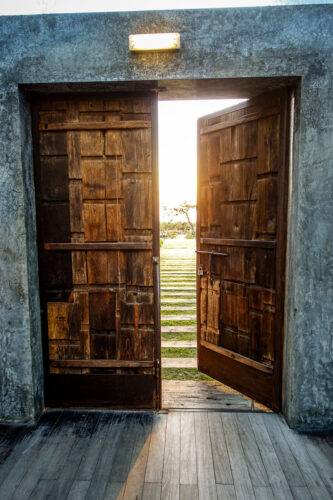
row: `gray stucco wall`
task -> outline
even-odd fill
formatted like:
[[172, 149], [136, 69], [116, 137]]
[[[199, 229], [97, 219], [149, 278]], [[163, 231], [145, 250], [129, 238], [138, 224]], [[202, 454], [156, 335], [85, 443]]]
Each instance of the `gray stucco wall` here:
[[[288, 248], [284, 390], [284, 413], [290, 425], [300, 429], [326, 429], [333, 423], [332, 370], [332, 205], [333, 107], [332, 84], [333, 36], [333, 5], [153, 12], [2, 17], [0, 21], [0, 252], [0, 323], [0, 421], [30, 421], [38, 416], [43, 406], [43, 379], [39, 314], [34, 203], [29, 102], [19, 88], [19, 84], [140, 80], [297, 76], [303, 77], [297, 97], [294, 141], [289, 244]], [[182, 48], [179, 53], [135, 56], [128, 52], [128, 36], [131, 32], [177, 31], [181, 32]]]

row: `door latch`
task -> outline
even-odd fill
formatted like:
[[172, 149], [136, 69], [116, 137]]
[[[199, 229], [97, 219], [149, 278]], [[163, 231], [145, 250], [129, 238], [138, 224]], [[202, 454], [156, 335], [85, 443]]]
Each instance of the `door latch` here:
[[203, 270], [203, 266], [199, 266], [198, 269], [197, 273], [199, 276], [203, 276], [204, 272]]

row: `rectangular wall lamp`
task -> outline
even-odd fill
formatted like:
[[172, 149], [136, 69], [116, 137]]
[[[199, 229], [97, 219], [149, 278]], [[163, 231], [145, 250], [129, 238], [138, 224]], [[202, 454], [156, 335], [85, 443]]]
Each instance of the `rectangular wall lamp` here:
[[180, 49], [180, 33], [155, 33], [153, 34], [133, 34], [129, 35], [129, 47], [130, 51], [138, 52], [159, 51], [172, 51]]

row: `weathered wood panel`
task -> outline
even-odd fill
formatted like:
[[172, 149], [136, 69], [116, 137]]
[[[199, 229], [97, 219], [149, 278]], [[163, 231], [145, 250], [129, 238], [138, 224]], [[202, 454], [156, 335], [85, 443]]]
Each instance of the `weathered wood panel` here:
[[[152, 362], [149, 367], [138, 364], [135, 368], [150, 377], [154, 370], [157, 331], [155, 327], [156, 307], [154, 301], [152, 252], [153, 230], [153, 202], [156, 206], [153, 190], [153, 149], [151, 124], [155, 98], [152, 94], [118, 97], [115, 93], [114, 97], [77, 99], [71, 96], [62, 101], [45, 98], [36, 104], [38, 117], [36, 143], [39, 159], [36, 165], [38, 227], [41, 279], [41, 296], [44, 319], [44, 335], [48, 348], [52, 382], [49, 386], [57, 394], [48, 394], [49, 402], [61, 401], [61, 393], [68, 375], [68, 389], [64, 395], [67, 405], [71, 389], [75, 400], [76, 385], [88, 383], [86, 396], [87, 402], [94, 400], [93, 385], [85, 376], [101, 373], [115, 377], [114, 368], [110, 361], [118, 362], [121, 375], [134, 366], [122, 362]], [[119, 389], [117, 385], [102, 398], [103, 387], [98, 399], [112, 403], [113, 393], [119, 407]], [[152, 406], [154, 396], [153, 385], [149, 382], [150, 394], [134, 396], [136, 402], [151, 400]], [[58, 390], [56, 375], [63, 375]], [[158, 241], [157, 228], [155, 223], [154, 239]], [[125, 389], [124, 394], [133, 394]], [[56, 290], [50, 296], [50, 289]], [[80, 400], [84, 400], [82, 390]]]
[[[198, 219], [197, 248], [201, 250], [198, 263], [203, 269], [203, 276], [197, 278], [200, 291], [200, 306], [198, 310], [198, 349], [199, 367], [204, 368], [212, 376], [227, 376], [229, 385], [234, 379], [234, 387], [244, 391], [244, 384], [240, 388], [239, 382], [241, 378], [239, 370], [248, 371], [249, 395], [256, 392], [254, 371], [239, 365], [237, 361], [250, 367], [251, 363], [243, 363], [244, 357], [257, 362], [258, 369], [264, 364], [267, 368], [267, 401], [277, 409], [280, 404], [281, 377], [283, 294], [286, 220], [281, 217], [286, 215], [286, 165], [288, 156], [285, 151], [287, 132], [281, 125], [287, 122], [286, 113], [287, 92], [281, 91], [249, 100], [246, 104], [198, 120]], [[221, 347], [236, 355], [228, 373], [221, 358], [220, 369], [215, 365], [218, 352], [222, 358], [224, 350], [215, 347]], [[211, 314], [209, 310], [209, 283], [220, 283], [219, 303], [211, 299]], [[207, 317], [210, 313], [212, 327], [209, 331]], [[228, 255], [209, 255], [212, 252]], [[210, 355], [209, 344], [214, 353]]]

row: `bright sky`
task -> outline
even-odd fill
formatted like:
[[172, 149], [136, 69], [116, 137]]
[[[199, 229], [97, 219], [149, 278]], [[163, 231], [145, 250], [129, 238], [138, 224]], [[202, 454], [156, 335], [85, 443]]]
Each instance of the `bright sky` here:
[[[241, 100], [197, 100], [175, 101], [159, 101], [159, 164], [160, 186], [160, 206], [174, 207], [185, 201], [191, 204], [196, 204], [196, 153], [197, 119], [202, 116], [237, 104]], [[169, 220], [167, 216], [161, 211], [161, 220]]]
[[313, 4], [333, 3], [333, 0], [228, 0], [144, 0], [142, 1], [134, 0], [33, 0], [2, 0], [0, 3], [0, 15], [34, 14], [57, 13], [84, 12], [101, 12], [124, 11], [153, 10], [165, 10], [199, 8], [245, 7], [255, 6]]

